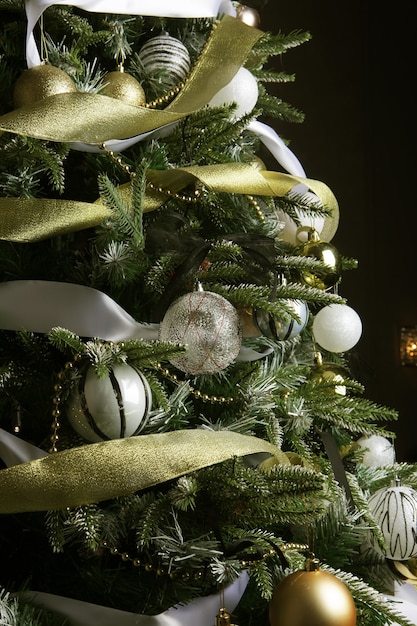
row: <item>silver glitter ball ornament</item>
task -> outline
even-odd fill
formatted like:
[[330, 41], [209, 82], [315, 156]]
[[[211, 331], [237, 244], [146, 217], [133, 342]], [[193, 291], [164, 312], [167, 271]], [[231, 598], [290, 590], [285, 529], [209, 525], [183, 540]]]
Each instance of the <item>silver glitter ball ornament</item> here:
[[242, 334], [239, 315], [231, 303], [226, 299], [218, 294], [202, 290], [197, 290], [180, 297], [172, 303], [166, 312], [160, 326], [159, 339], [163, 341], [186, 345], [187, 349], [185, 353], [170, 359], [170, 363], [185, 373], [194, 374], [213, 373], [223, 370], [234, 361], [240, 351]]
[[183, 81], [187, 76], [190, 70], [191, 64], [189, 52], [184, 44], [179, 40], [171, 36], [167, 32], [152, 38], [145, 43], [138, 53], [138, 57], [146, 73], [151, 76], [155, 76], [162, 72], [164, 73], [164, 81], [170, 88]]

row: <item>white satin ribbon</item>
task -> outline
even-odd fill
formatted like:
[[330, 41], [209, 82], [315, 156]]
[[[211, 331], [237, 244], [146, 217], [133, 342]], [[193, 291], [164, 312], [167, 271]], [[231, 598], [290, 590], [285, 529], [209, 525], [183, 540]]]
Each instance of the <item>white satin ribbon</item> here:
[[8, 467], [23, 463], [29, 462], [49, 455], [39, 448], [31, 444], [0, 428], [0, 457]]
[[[411, 583], [403, 583], [395, 581], [394, 592], [395, 595], [391, 596], [386, 596], [387, 600], [392, 602], [392, 608], [404, 617], [408, 619], [413, 624], [417, 624], [417, 590]], [[399, 626], [396, 622], [391, 626]]]
[[299, 160], [289, 148], [285, 144], [276, 132], [269, 126], [261, 122], [254, 120], [248, 124], [247, 129], [257, 135], [264, 145], [271, 153], [277, 161], [286, 171], [288, 173], [294, 176], [306, 178], [305, 172]]
[[105, 607], [63, 597], [35, 591], [26, 592], [26, 596], [34, 603], [66, 617], [72, 626], [136, 626], [213, 626], [216, 617], [221, 607], [226, 608], [228, 612], [232, 612], [239, 602], [246, 588], [249, 578], [247, 572], [243, 572], [241, 576], [233, 583], [217, 594], [198, 598], [186, 605], [177, 605], [160, 614], [153, 616], [142, 615]]
[[104, 340], [117, 342], [129, 339], [140, 339], [151, 341], [158, 338], [159, 324], [140, 324], [112, 299], [101, 291], [81, 285], [61, 282], [36, 280], [20, 280], [0, 283], [0, 328], [4, 330], [27, 331], [41, 333], [48, 333], [55, 327], [61, 327], [73, 332], [81, 337], [96, 337]]
[[[46, 334], [56, 327], [60, 327], [70, 331], [81, 337], [98, 338], [107, 341], [118, 342], [133, 339], [148, 341], [157, 340], [159, 335], [159, 324], [149, 324], [139, 323], [111, 298], [103, 292], [83, 285], [53, 281], [31, 280], [19, 280], [0, 283], [0, 329], [15, 331], [26, 331]], [[242, 346], [237, 361], [253, 361], [264, 357], [273, 351], [269, 348], [260, 353], [250, 348]]]
[[33, 32], [37, 22], [45, 10], [51, 5], [67, 5], [74, 6], [89, 12], [152, 16], [160, 16], [176, 18], [214, 18], [221, 14], [235, 15], [236, 11], [231, 0], [114, 0], [26, 0], [25, 4], [27, 19], [26, 58], [28, 69], [42, 63], [41, 58], [38, 51]]

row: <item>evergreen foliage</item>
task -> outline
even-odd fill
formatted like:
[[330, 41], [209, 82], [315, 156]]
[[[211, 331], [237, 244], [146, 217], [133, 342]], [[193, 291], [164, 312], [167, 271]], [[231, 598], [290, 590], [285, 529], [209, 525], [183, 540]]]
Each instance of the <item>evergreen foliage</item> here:
[[[170, 304], [201, 281], [205, 289], [228, 299], [240, 314], [261, 310], [284, 323], [297, 318], [289, 301], [300, 299], [309, 305], [309, 320], [300, 334], [287, 340], [263, 335], [245, 337], [243, 347], [264, 357], [237, 361], [217, 373], [187, 374], [177, 370], [170, 362], [187, 351], [187, 344], [128, 337], [121, 342], [82, 336], [58, 324], [45, 334], [25, 328], [0, 331], [0, 428], [13, 432], [20, 428], [20, 436], [48, 454], [52, 441], [61, 451], [87, 445], [65, 419], [65, 405], [89, 366], [103, 380], [116, 364], [128, 364], [145, 375], [152, 392], [152, 407], [140, 437], [193, 429], [236, 433], [269, 441], [283, 454], [275, 459], [234, 458], [175, 477], [132, 494], [70, 508], [3, 515], [0, 520], [1, 570], [0, 625], [64, 626], [64, 620], [32, 605], [23, 592], [34, 589], [132, 612], [155, 615], [173, 606], [222, 589], [249, 568], [249, 587], [236, 611], [239, 626], [267, 626], [269, 601], [278, 582], [305, 563], [304, 543], [310, 544], [323, 568], [343, 580], [356, 600], [358, 626], [411, 625], [384, 599], [400, 576], [377, 551], [364, 551], [370, 527], [380, 542], [384, 541], [368, 506], [369, 495], [397, 479], [417, 490], [417, 468], [406, 464], [375, 468], [366, 467], [356, 439], [374, 434], [395, 438], [386, 425], [397, 419], [397, 412], [364, 398], [362, 384], [349, 369], [349, 354], [322, 353], [325, 361], [346, 368], [343, 395], [335, 391], [335, 381], [312, 377], [318, 351], [312, 336], [313, 316], [321, 307], [346, 301], [336, 288], [325, 290], [302, 284], [299, 273], [326, 271], [322, 261], [304, 255], [282, 238], [282, 213], [299, 225], [299, 211], [318, 217], [331, 218], [331, 210], [302, 194], [271, 197], [214, 191], [197, 184], [166, 195], [155, 210], [147, 210], [146, 199], [163, 193], [149, 183], [153, 175], [176, 168], [251, 163], [256, 167], [259, 138], [247, 128], [250, 120], [271, 118], [290, 136], [288, 124], [303, 122], [303, 112], [268, 92], [268, 83], [278, 83], [285, 98], [285, 85], [296, 78], [272, 62], [310, 39], [309, 33], [295, 31], [286, 35], [265, 33], [252, 48], [244, 64], [260, 82], [257, 108], [235, 121], [236, 104], [200, 108], [174, 124], [169, 133], [136, 142], [119, 155], [105, 149], [78, 152], [72, 145], [5, 132], [0, 136], [0, 197], [98, 202], [109, 214], [94, 227], [24, 242], [3, 237], [0, 243], [0, 281], [44, 280], [74, 283], [103, 292], [117, 302], [138, 325], [159, 324]], [[51, 63], [69, 73], [80, 91], [99, 94], [105, 75], [120, 63], [143, 84], [148, 100], [163, 99], [167, 90], [167, 75], [151, 75], [137, 57], [142, 44], [154, 34], [166, 29], [185, 44], [194, 63], [210, 35], [213, 20], [100, 15], [65, 6], [50, 6], [43, 15], [44, 51]], [[0, 115], [13, 111], [13, 85], [24, 70], [25, 12], [20, 0], [0, 0]], [[337, 446], [352, 501], [339, 483], [320, 435], [330, 432]], [[356, 260], [342, 255], [341, 273], [356, 268]], [[59, 437], [50, 430], [59, 421]], [[246, 2], [260, 9], [266, 2]]]

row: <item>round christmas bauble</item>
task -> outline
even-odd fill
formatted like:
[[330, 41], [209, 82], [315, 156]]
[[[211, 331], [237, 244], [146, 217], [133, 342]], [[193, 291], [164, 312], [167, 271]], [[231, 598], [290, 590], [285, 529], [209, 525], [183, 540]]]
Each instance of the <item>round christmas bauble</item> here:
[[349, 377], [348, 371], [340, 365], [333, 363], [328, 363], [324, 362], [316, 365], [312, 369], [310, 375], [311, 379], [320, 382], [322, 381], [327, 383], [331, 383], [332, 387], [334, 386], [334, 392], [339, 395], [346, 395], [345, 379]]
[[298, 571], [288, 576], [280, 582], [274, 591], [269, 608], [269, 618], [270, 626], [356, 626], [356, 607], [352, 596], [346, 585], [339, 579], [330, 573], [319, 570], [313, 571]]
[[117, 99], [127, 104], [135, 106], [143, 106], [146, 102], [145, 92], [141, 84], [131, 75], [123, 71], [115, 71], [107, 73], [103, 78], [104, 85], [99, 94]]
[[315, 340], [322, 348], [331, 352], [340, 353], [347, 351], [354, 347], [360, 339], [362, 332], [362, 323], [360, 318], [356, 311], [347, 305], [343, 304], [331, 304], [322, 308], [315, 316], [312, 329]]
[[[284, 211], [276, 210], [282, 225], [280, 234], [280, 238], [296, 247], [306, 243], [309, 237], [309, 233], [315, 231], [321, 241], [330, 242], [337, 231], [339, 220], [339, 210], [337, 206], [333, 208], [332, 214], [327, 216], [313, 215], [294, 205], [294, 210], [297, 217], [297, 223], [288, 215]], [[323, 209], [323, 203], [319, 197], [307, 188], [305, 184], [299, 183], [290, 190], [287, 195], [292, 200], [302, 199], [303, 204], [308, 203], [309, 206]]]
[[240, 351], [242, 334], [240, 319], [236, 310], [228, 300], [215, 293], [202, 290], [197, 290], [180, 297], [172, 303], [166, 312], [160, 326], [159, 337], [161, 341], [186, 344], [187, 348], [185, 353], [171, 359], [170, 362], [181, 371], [192, 374], [213, 373], [223, 370], [234, 361]]
[[13, 95], [14, 106], [18, 108], [26, 105], [30, 105], [44, 98], [63, 93], [77, 92], [75, 84], [71, 77], [62, 70], [54, 66], [47, 64], [42, 64], [28, 69], [23, 72], [15, 83]]
[[243, 67], [238, 70], [238, 71], [232, 80], [215, 94], [215, 96], [209, 101], [209, 106], [214, 107], [229, 105], [233, 103], [237, 103], [237, 108], [231, 119], [236, 120], [251, 112], [254, 108], [257, 102], [259, 93], [257, 80], [250, 71]]
[[80, 379], [78, 387], [71, 396], [66, 408], [66, 412], [69, 422], [76, 432], [89, 442], [99, 442], [105, 440], [125, 438], [138, 434], [144, 426], [152, 403], [151, 391], [145, 376], [127, 364], [117, 364], [112, 367], [110, 374], [102, 378], [98, 377], [93, 367], [89, 367]]
[[383, 554], [386, 558], [401, 561], [417, 556], [417, 492], [409, 487], [400, 485], [386, 488], [381, 488], [372, 495], [369, 501], [369, 507], [383, 535], [385, 542], [385, 549], [381, 547], [371, 532], [370, 536], [371, 545], [379, 552]]
[[376, 467], [392, 465], [395, 463], [395, 449], [391, 441], [380, 435], [373, 435], [369, 436], [364, 436], [357, 440], [357, 445], [364, 450], [362, 461], [363, 465], [370, 467]]
[[169, 87], [173, 87], [184, 80], [187, 76], [190, 70], [191, 64], [190, 56], [187, 48], [181, 41], [171, 36], [167, 32], [152, 38], [143, 45], [138, 54], [138, 58], [147, 74], [156, 78], [159, 74], [164, 73], [163, 82]]
[[247, 6], [243, 4], [238, 4], [236, 8], [236, 18], [240, 20], [244, 23], [250, 26], [257, 28], [260, 26], [261, 21], [259, 12], [255, 9], [251, 7]]
[[323, 263], [323, 269], [311, 271], [307, 269], [300, 271], [300, 280], [309, 286], [324, 290], [331, 288], [339, 282], [341, 271], [341, 258], [337, 249], [330, 243], [325, 241], [321, 241], [316, 231], [313, 230], [308, 233], [308, 241], [299, 248], [297, 252], [302, 256], [312, 257]]
[[286, 300], [286, 303], [294, 315], [290, 320], [279, 319], [270, 315], [267, 311], [260, 309], [256, 309], [254, 313], [256, 323], [264, 336], [281, 341], [290, 339], [300, 334], [307, 324], [309, 313], [308, 305], [303, 301], [297, 299], [293, 300]]

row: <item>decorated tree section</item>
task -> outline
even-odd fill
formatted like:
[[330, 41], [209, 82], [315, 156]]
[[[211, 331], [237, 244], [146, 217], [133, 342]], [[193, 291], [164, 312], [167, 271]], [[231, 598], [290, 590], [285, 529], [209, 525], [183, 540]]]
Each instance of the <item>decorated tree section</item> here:
[[[83, 3], [0, 0], [0, 273], [0, 543], [0, 615], [9, 624], [29, 625], [258, 626], [371, 626], [415, 624], [417, 474], [414, 466], [395, 462], [394, 434], [385, 425], [397, 419], [396, 411], [366, 399], [348, 363], [362, 335], [361, 317], [343, 298], [343, 273], [356, 269], [356, 261], [330, 243], [338, 228], [339, 210], [335, 195], [324, 182], [310, 179], [290, 147], [291, 124], [303, 122], [303, 113], [285, 101], [285, 85], [295, 77], [285, 71], [285, 55], [311, 38], [307, 32], [273, 33], [262, 27], [262, 2], [244, 5], [226, 0], [181, 1], [177, 6], [158, 0]], [[282, 99], [267, 92], [271, 83], [280, 84]]]

